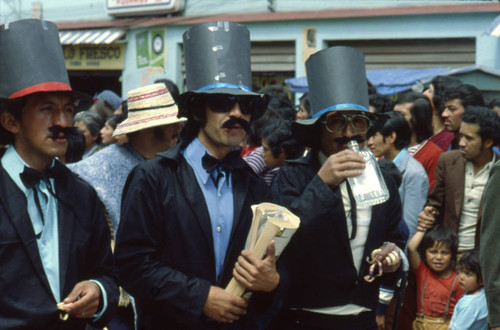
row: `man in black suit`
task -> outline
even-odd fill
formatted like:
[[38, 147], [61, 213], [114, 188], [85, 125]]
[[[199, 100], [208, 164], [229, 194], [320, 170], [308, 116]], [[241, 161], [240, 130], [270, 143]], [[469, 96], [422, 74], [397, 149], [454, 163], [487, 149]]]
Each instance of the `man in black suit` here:
[[[362, 149], [370, 123], [364, 57], [358, 50], [348, 47], [333, 47], [321, 51], [311, 56], [306, 63], [312, 108], [312, 118], [294, 123], [292, 127], [293, 134], [299, 141], [312, 148], [306, 157], [288, 163], [275, 177], [271, 190], [273, 201], [296, 212], [301, 219], [301, 226], [280, 258], [279, 265], [281, 279], [280, 292], [285, 292], [283, 308], [277, 319], [278, 327], [285, 329], [376, 329], [375, 316], [380, 281], [367, 282], [365, 276], [378, 274], [367, 261], [373, 251], [381, 247], [387, 242], [391, 242], [403, 249], [407, 238], [400, 232], [401, 206], [398, 189], [390, 176], [383, 175], [389, 192], [389, 199], [377, 205], [364, 207], [356, 205], [347, 178], [360, 175], [365, 167], [365, 161], [361, 154], [348, 149], [348, 141], [356, 140]], [[397, 247], [386, 245], [379, 255], [384, 274], [381, 278], [388, 284], [394, 283], [401, 256]]]
[[[83, 329], [87, 323], [102, 327], [111, 319], [117, 303], [118, 290], [110, 246], [110, 233], [104, 216], [102, 204], [93, 189], [74, 175], [56, 158], [65, 154], [67, 146], [66, 136], [73, 133], [73, 115], [76, 107], [85, 107], [86, 101], [85, 96], [73, 91], [69, 85], [63, 54], [55, 24], [34, 19], [19, 21], [4, 25], [0, 32], [2, 43], [0, 51], [0, 104], [2, 108], [0, 135], [3, 143], [11, 144], [1, 156], [0, 179], [0, 269], [0, 329], [33, 329], [60, 328]], [[60, 319], [57, 305], [60, 301], [62, 306], [61, 317], [65, 313], [70, 314], [67, 320]], [[34, 52], [38, 57], [35, 62], [31, 56]]]
[[228, 294], [224, 289], [233, 275], [247, 290], [270, 292], [278, 285], [279, 277], [275, 265], [274, 245], [270, 245], [267, 256], [261, 261], [248, 251], [242, 252], [252, 220], [251, 205], [265, 201], [268, 191], [266, 183], [257, 176], [240, 156], [238, 147], [246, 136], [250, 121], [260, 117], [267, 104], [264, 97], [251, 91], [250, 52], [249, 31], [242, 25], [230, 22], [214, 22], [194, 26], [184, 34], [184, 51], [186, 62], [187, 91], [179, 99], [180, 116], [189, 118], [181, 135], [182, 143], [160, 154], [157, 158], [140, 164], [130, 175], [124, 189], [120, 225], [117, 232], [116, 257], [123, 286], [136, 300], [139, 312], [140, 327], [147, 329], [237, 329], [247, 326], [252, 320], [246, 299]]

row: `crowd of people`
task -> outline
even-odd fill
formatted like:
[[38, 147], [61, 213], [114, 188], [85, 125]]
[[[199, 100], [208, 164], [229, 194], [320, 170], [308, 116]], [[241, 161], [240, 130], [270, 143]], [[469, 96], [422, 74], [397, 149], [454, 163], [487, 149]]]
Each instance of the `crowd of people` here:
[[[3, 271], [0, 275], [0, 329], [355, 329], [500, 329], [500, 274], [498, 206], [500, 125], [497, 100], [486, 103], [479, 89], [450, 76], [435, 76], [424, 91], [408, 91], [392, 97], [379, 95], [366, 79], [364, 55], [352, 47], [335, 46], [316, 52], [305, 62], [309, 91], [301, 96], [296, 107], [281, 85], [252, 90], [249, 29], [234, 22], [213, 22], [194, 25], [183, 35], [187, 90], [181, 94], [174, 83], [165, 79], [128, 91], [126, 101], [111, 90], [100, 91], [93, 98], [70, 87], [56, 25], [32, 18], [11, 23], [0, 30], [0, 143], [5, 146], [0, 157], [0, 264]], [[301, 225], [277, 261], [273, 241], [262, 260], [244, 246], [253, 218], [251, 206], [268, 201], [287, 208], [300, 218]], [[351, 178], [359, 176], [368, 165], [363, 155], [347, 147], [352, 140], [377, 158], [389, 197], [363, 204], [354, 196]], [[224, 290], [232, 277], [252, 295], [236, 296]], [[40, 54], [35, 64], [27, 54]]]

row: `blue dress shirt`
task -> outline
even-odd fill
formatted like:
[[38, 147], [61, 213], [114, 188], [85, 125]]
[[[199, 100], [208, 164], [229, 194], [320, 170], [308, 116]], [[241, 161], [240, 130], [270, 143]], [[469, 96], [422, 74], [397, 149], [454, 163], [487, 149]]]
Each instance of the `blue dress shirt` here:
[[232, 177], [231, 173], [227, 174], [223, 171], [217, 187], [211, 178], [211, 174], [216, 177], [218, 173], [209, 173], [202, 167], [202, 158], [208, 151], [196, 137], [187, 147], [181, 152], [194, 171], [198, 183], [203, 193], [210, 218], [214, 245], [214, 251], [216, 266], [216, 278], [218, 279], [223, 269], [226, 252], [228, 245], [233, 224], [234, 210], [232, 183]]

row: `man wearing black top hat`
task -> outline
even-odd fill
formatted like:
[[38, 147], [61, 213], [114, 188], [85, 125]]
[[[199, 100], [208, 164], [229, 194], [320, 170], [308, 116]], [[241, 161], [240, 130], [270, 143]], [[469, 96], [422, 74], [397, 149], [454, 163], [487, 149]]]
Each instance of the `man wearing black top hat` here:
[[67, 146], [66, 137], [73, 133], [73, 114], [75, 109], [89, 105], [85, 96], [72, 90], [69, 83], [57, 29], [54, 23], [32, 19], [19, 21], [4, 25], [0, 30], [0, 70], [1, 142], [11, 144], [1, 156], [0, 177], [0, 293], [0, 329], [84, 329], [87, 323], [101, 327], [107, 323], [114, 312], [118, 296], [118, 290], [110, 246], [110, 234], [104, 215], [102, 205], [93, 189], [74, 175], [56, 158], [65, 154]]
[[242, 25], [229, 22], [215, 22], [196, 25], [183, 34], [188, 91], [182, 94], [179, 101], [180, 115], [189, 118], [181, 135], [181, 144], [159, 154], [158, 158], [141, 163], [130, 175], [124, 189], [120, 225], [117, 232], [116, 257], [123, 286], [136, 300], [139, 312], [140, 326], [147, 329], [183, 329], [187, 328], [208, 329], [242, 328], [248, 320], [246, 300], [229, 294], [223, 289], [233, 276], [250, 291], [273, 291], [280, 279], [275, 266], [274, 246], [270, 244], [267, 257], [260, 261], [248, 251], [242, 252], [252, 220], [251, 205], [264, 201], [268, 194], [266, 183], [256, 176], [240, 156], [237, 148], [246, 136], [250, 122], [261, 115], [267, 103], [262, 95], [251, 92], [250, 51], [249, 31]]
[[305, 158], [290, 162], [278, 173], [270, 190], [274, 201], [297, 212], [301, 219], [301, 226], [279, 261], [281, 282], [285, 289], [284, 306], [277, 320], [282, 329], [377, 329], [375, 321], [375, 310], [378, 300], [380, 279], [392, 282], [400, 263], [400, 254], [396, 252], [386, 259], [390, 252], [399, 250], [386, 244], [378, 257], [382, 262], [384, 275], [371, 282], [365, 280], [365, 276], [370, 274], [371, 265], [365, 260], [374, 251], [389, 241], [404, 249], [405, 239], [398, 228], [401, 217], [401, 206], [397, 187], [389, 176], [384, 176], [390, 195], [388, 200], [372, 207], [360, 207], [356, 205], [346, 178], [360, 175], [366, 166], [362, 155], [346, 148], [349, 140], [356, 140], [362, 149], [370, 123], [364, 56], [358, 50], [348, 47], [331, 47], [313, 55], [305, 62], [312, 106], [312, 118], [293, 123], [292, 129], [294, 136], [312, 150]]

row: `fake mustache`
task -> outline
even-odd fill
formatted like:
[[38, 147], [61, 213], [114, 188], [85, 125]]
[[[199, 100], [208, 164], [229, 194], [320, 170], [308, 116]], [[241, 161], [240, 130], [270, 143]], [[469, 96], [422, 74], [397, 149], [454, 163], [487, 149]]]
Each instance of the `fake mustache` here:
[[248, 133], [250, 129], [250, 127], [249, 122], [243, 119], [235, 117], [231, 117], [230, 119], [225, 122], [222, 126], [222, 128], [230, 128], [235, 125], [238, 124], [244, 129], [246, 133]]
[[350, 141], [353, 140], [359, 143], [362, 143], [366, 140], [361, 137], [362, 136], [357, 135], [350, 138], [348, 138], [344, 136], [337, 138], [336, 137], [333, 141], [338, 143], [341, 144], [346, 144]]
[[68, 138], [68, 136], [78, 135], [78, 128], [76, 127], [63, 127], [65, 128], [58, 126], [53, 126], [48, 129], [54, 139], [58, 137], [61, 133], [63, 134], [65, 138]]

